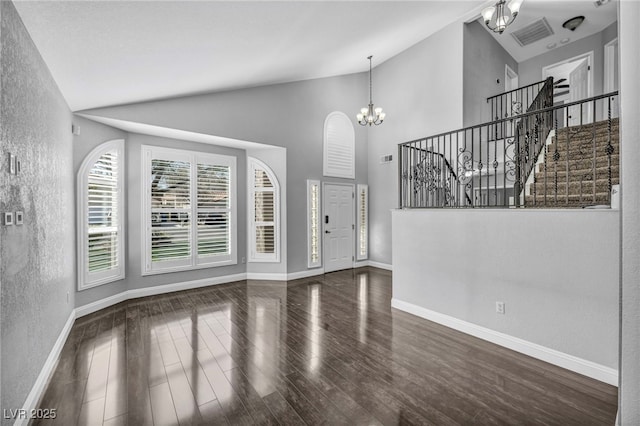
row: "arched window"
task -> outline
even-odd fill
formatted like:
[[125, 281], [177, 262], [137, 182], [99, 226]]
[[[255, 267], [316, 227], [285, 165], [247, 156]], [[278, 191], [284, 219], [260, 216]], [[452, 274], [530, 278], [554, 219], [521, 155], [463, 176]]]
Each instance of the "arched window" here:
[[279, 184], [272, 170], [264, 163], [250, 156], [248, 160], [249, 182], [249, 262], [280, 262], [280, 230], [279, 217], [280, 191]]
[[86, 157], [81, 166], [77, 176], [78, 212], [78, 289], [82, 290], [124, 278], [124, 251], [123, 247], [124, 235], [123, 231], [124, 211], [123, 183], [124, 173], [124, 140], [112, 140], [97, 147]]
[[352, 122], [344, 112], [336, 111], [331, 113], [326, 117], [324, 125], [323, 146], [323, 175], [342, 178], [355, 179], [355, 132]]

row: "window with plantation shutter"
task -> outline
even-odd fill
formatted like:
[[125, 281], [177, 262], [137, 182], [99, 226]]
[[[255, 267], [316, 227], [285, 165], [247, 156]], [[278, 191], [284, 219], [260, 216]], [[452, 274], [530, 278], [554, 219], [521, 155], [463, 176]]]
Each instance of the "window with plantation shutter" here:
[[280, 262], [279, 207], [279, 184], [272, 170], [262, 162], [254, 158], [249, 157], [248, 162], [249, 177], [250, 233], [250, 253], [249, 260], [253, 262]]
[[124, 278], [123, 228], [122, 224], [123, 218], [124, 201], [122, 187], [124, 165], [124, 140], [114, 140], [100, 145], [87, 156], [81, 166], [78, 175], [78, 289], [81, 290]]
[[235, 242], [235, 157], [148, 146], [143, 146], [143, 196], [143, 223], [146, 223], [143, 245], [144, 255], [143, 275], [232, 264], [236, 263]]
[[357, 223], [358, 229], [357, 256], [357, 260], [364, 260], [368, 258], [368, 185], [358, 184], [357, 187]]

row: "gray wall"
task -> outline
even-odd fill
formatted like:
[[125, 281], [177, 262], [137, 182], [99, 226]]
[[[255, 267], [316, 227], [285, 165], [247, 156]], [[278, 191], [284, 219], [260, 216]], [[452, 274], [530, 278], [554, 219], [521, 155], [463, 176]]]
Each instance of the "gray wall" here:
[[[2, 97], [0, 122], [2, 122], [1, 148], [0, 212], [24, 210], [24, 226], [0, 226], [2, 295], [1, 340], [2, 409], [16, 409], [22, 407], [52, 348], [74, 306], [75, 268], [74, 186], [72, 156], [71, 113], [11, 2], [1, 1], [2, 82]], [[8, 175], [5, 159], [9, 152], [16, 154], [22, 163], [22, 171], [18, 176]], [[8, 425], [12, 422], [3, 418], [2, 425]]]
[[[463, 109], [463, 22], [450, 25], [382, 64], [374, 69], [374, 103], [388, 112], [384, 125], [369, 128], [369, 219], [370, 225], [369, 258], [374, 261], [391, 265], [391, 209], [397, 208], [397, 145], [403, 142], [432, 135], [462, 127]], [[391, 163], [380, 165], [380, 156], [392, 154], [395, 160]]]
[[[130, 289], [137, 289], [241, 273], [246, 272], [246, 265], [241, 263], [241, 258], [246, 256], [246, 202], [247, 198], [246, 187], [246, 151], [192, 142], [161, 138], [133, 133], [126, 136], [125, 148], [126, 162], [126, 214], [127, 220], [125, 226], [126, 237], [125, 258], [126, 264], [124, 280], [84, 290], [77, 293], [76, 306], [81, 306]], [[142, 276], [142, 259], [141, 186], [141, 148], [142, 144], [234, 156], [237, 158], [237, 208], [238, 212], [237, 233], [238, 264], [223, 267], [199, 269], [191, 271]], [[81, 150], [89, 152], [93, 147], [112, 139], [120, 132], [96, 123], [88, 124], [83, 122], [82, 133], [85, 139]], [[76, 171], [84, 158], [76, 158]], [[77, 116], [74, 121], [79, 121]]]
[[464, 116], [463, 123], [465, 127], [487, 122], [492, 120], [490, 106], [486, 101], [488, 97], [505, 92], [505, 64], [518, 73], [518, 63], [511, 56], [487, 31], [477, 20], [464, 25], [464, 35], [463, 62], [464, 76], [463, 84]]
[[[399, 300], [518, 338], [614, 369], [618, 367], [618, 348], [619, 210], [566, 210], [508, 209], [452, 210], [431, 209], [427, 210], [396, 210], [393, 214], [393, 264], [393, 300]], [[505, 301], [506, 315], [500, 315], [495, 312], [495, 301]]]
[[640, 2], [620, 1], [619, 8], [620, 36], [619, 40], [620, 56], [620, 75], [621, 109], [620, 127], [621, 131], [621, 166], [622, 224], [621, 239], [622, 243], [621, 318], [621, 339], [620, 354], [621, 358], [620, 403], [619, 419], [621, 425], [640, 425], [640, 259], [640, 173], [640, 122], [638, 118], [640, 114], [640, 85], [638, 77], [640, 73], [640, 56], [638, 52], [640, 48]]
[[[262, 143], [286, 148], [287, 168], [287, 267], [289, 273], [307, 270], [306, 211], [306, 179], [341, 182], [367, 183], [368, 170], [367, 157], [367, 131], [355, 123], [355, 114], [367, 101], [367, 74], [354, 74], [344, 76], [267, 86], [207, 95], [193, 96], [153, 102], [92, 110], [88, 114], [109, 117], [241, 140]], [[328, 114], [337, 110], [342, 111], [352, 118], [356, 127], [356, 180], [322, 177], [322, 142], [324, 120]], [[131, 155], [129, 161], [137, 161]]]
[[601, 95], [603, 90], [604, 70], [604, 45], [613, 39], [617, 36], [617, 23], [614, 23], [600, 32], [552, 50], [548, 52], [522, 62], [519, 65], [519, 85], [522, 86], [534, 83], [542, 80], [542, 68], [549, 65], [592, 51], [594, 52], [594, 63], [592, 64], [594, 96]]

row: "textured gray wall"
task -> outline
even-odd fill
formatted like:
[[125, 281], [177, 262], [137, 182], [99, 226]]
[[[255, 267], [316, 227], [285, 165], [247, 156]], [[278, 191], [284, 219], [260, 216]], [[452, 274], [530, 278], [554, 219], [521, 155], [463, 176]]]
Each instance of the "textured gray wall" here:
[[640, 257], [640, 162], [640, 122], [638, 118], [640, 114], [640, 85], [638, 77], [640, 73], [640, 56], [638, 52], [640, 48], [640, 2], [620, 1], [619, 8], [620, 36], [619, 41], [620, 52], [621, 132], [621, 154], [622, 236], [621, 341], [620, 354], [621, 358], [620, 399], [619, 421], [621, 425], [640, 425]]
[[[355, 123], [355, 115], [367, 101], [367, 74], [354, 74], [344, 76], [298, 82], [153, 102], [92, 110], [88, 114], [109, 117], [230, 138], [267, 144], [286, 148], [287, 174], [287, 265], [289, 273], [307, 270], [306, 193], [306, 179], [315, 179], [338, 182], [367, 183], [367, 130]], [[326, 115], [336, 110], [345, 112], [354, 122], [356, 138], [356, 180], [322, 177], [323, 128]], [[172, 274], [167, 274], [162, 279], [172, 279]], [[137, 161], [131, 155], [128, 161]]]
[[[2, 288], [1, 301], [2, 307], [1, 330], [2, 408], [21, 408], [74, 305], [75, 271], [74, 185], [72, 162], [71, 114], [48, 70], [31, 40], [11, 2], [2, 1], [1, 32], [2, 58], [1, 148], [0, 211], [24, 210], [24, 226], [0, 227]], [[8, 152], [16, 154], [22, 163], [22, 171], [18, 176], [8, 175], [5, 158]], [[3, 419], [2, 425], [11, 424], [8, 420]], [[67, 303], [67, 292], [71, 298]]]
[[486, 122], [492, 121], [490, 106], [486, 101], [487, 97], [501, 93], [505, 91], [505, 64], [518, 73], [518, 63], [511, 56], [487, 31], [477, 20], [464, 25], [463, 72], [464, 77], [463, 88], [464, 113], [463, 126], [469, 126]]

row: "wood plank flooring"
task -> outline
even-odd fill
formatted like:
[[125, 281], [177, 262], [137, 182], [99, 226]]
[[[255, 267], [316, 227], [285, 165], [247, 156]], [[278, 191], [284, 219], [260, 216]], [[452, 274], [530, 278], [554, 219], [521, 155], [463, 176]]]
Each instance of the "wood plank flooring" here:
[[391, 273], [373, 268], [361, 268], [283, 283], [246, 281], [128, 301], [76, 320], [39, 407], [57, 410], [57, 419], [35, 421], [31, 424], [80, 425], [299, 425], [303, 424], [352, 425], [486, 425], [542, 424], [547, 425], [614, 425], [618, 389], [391, 308]]

